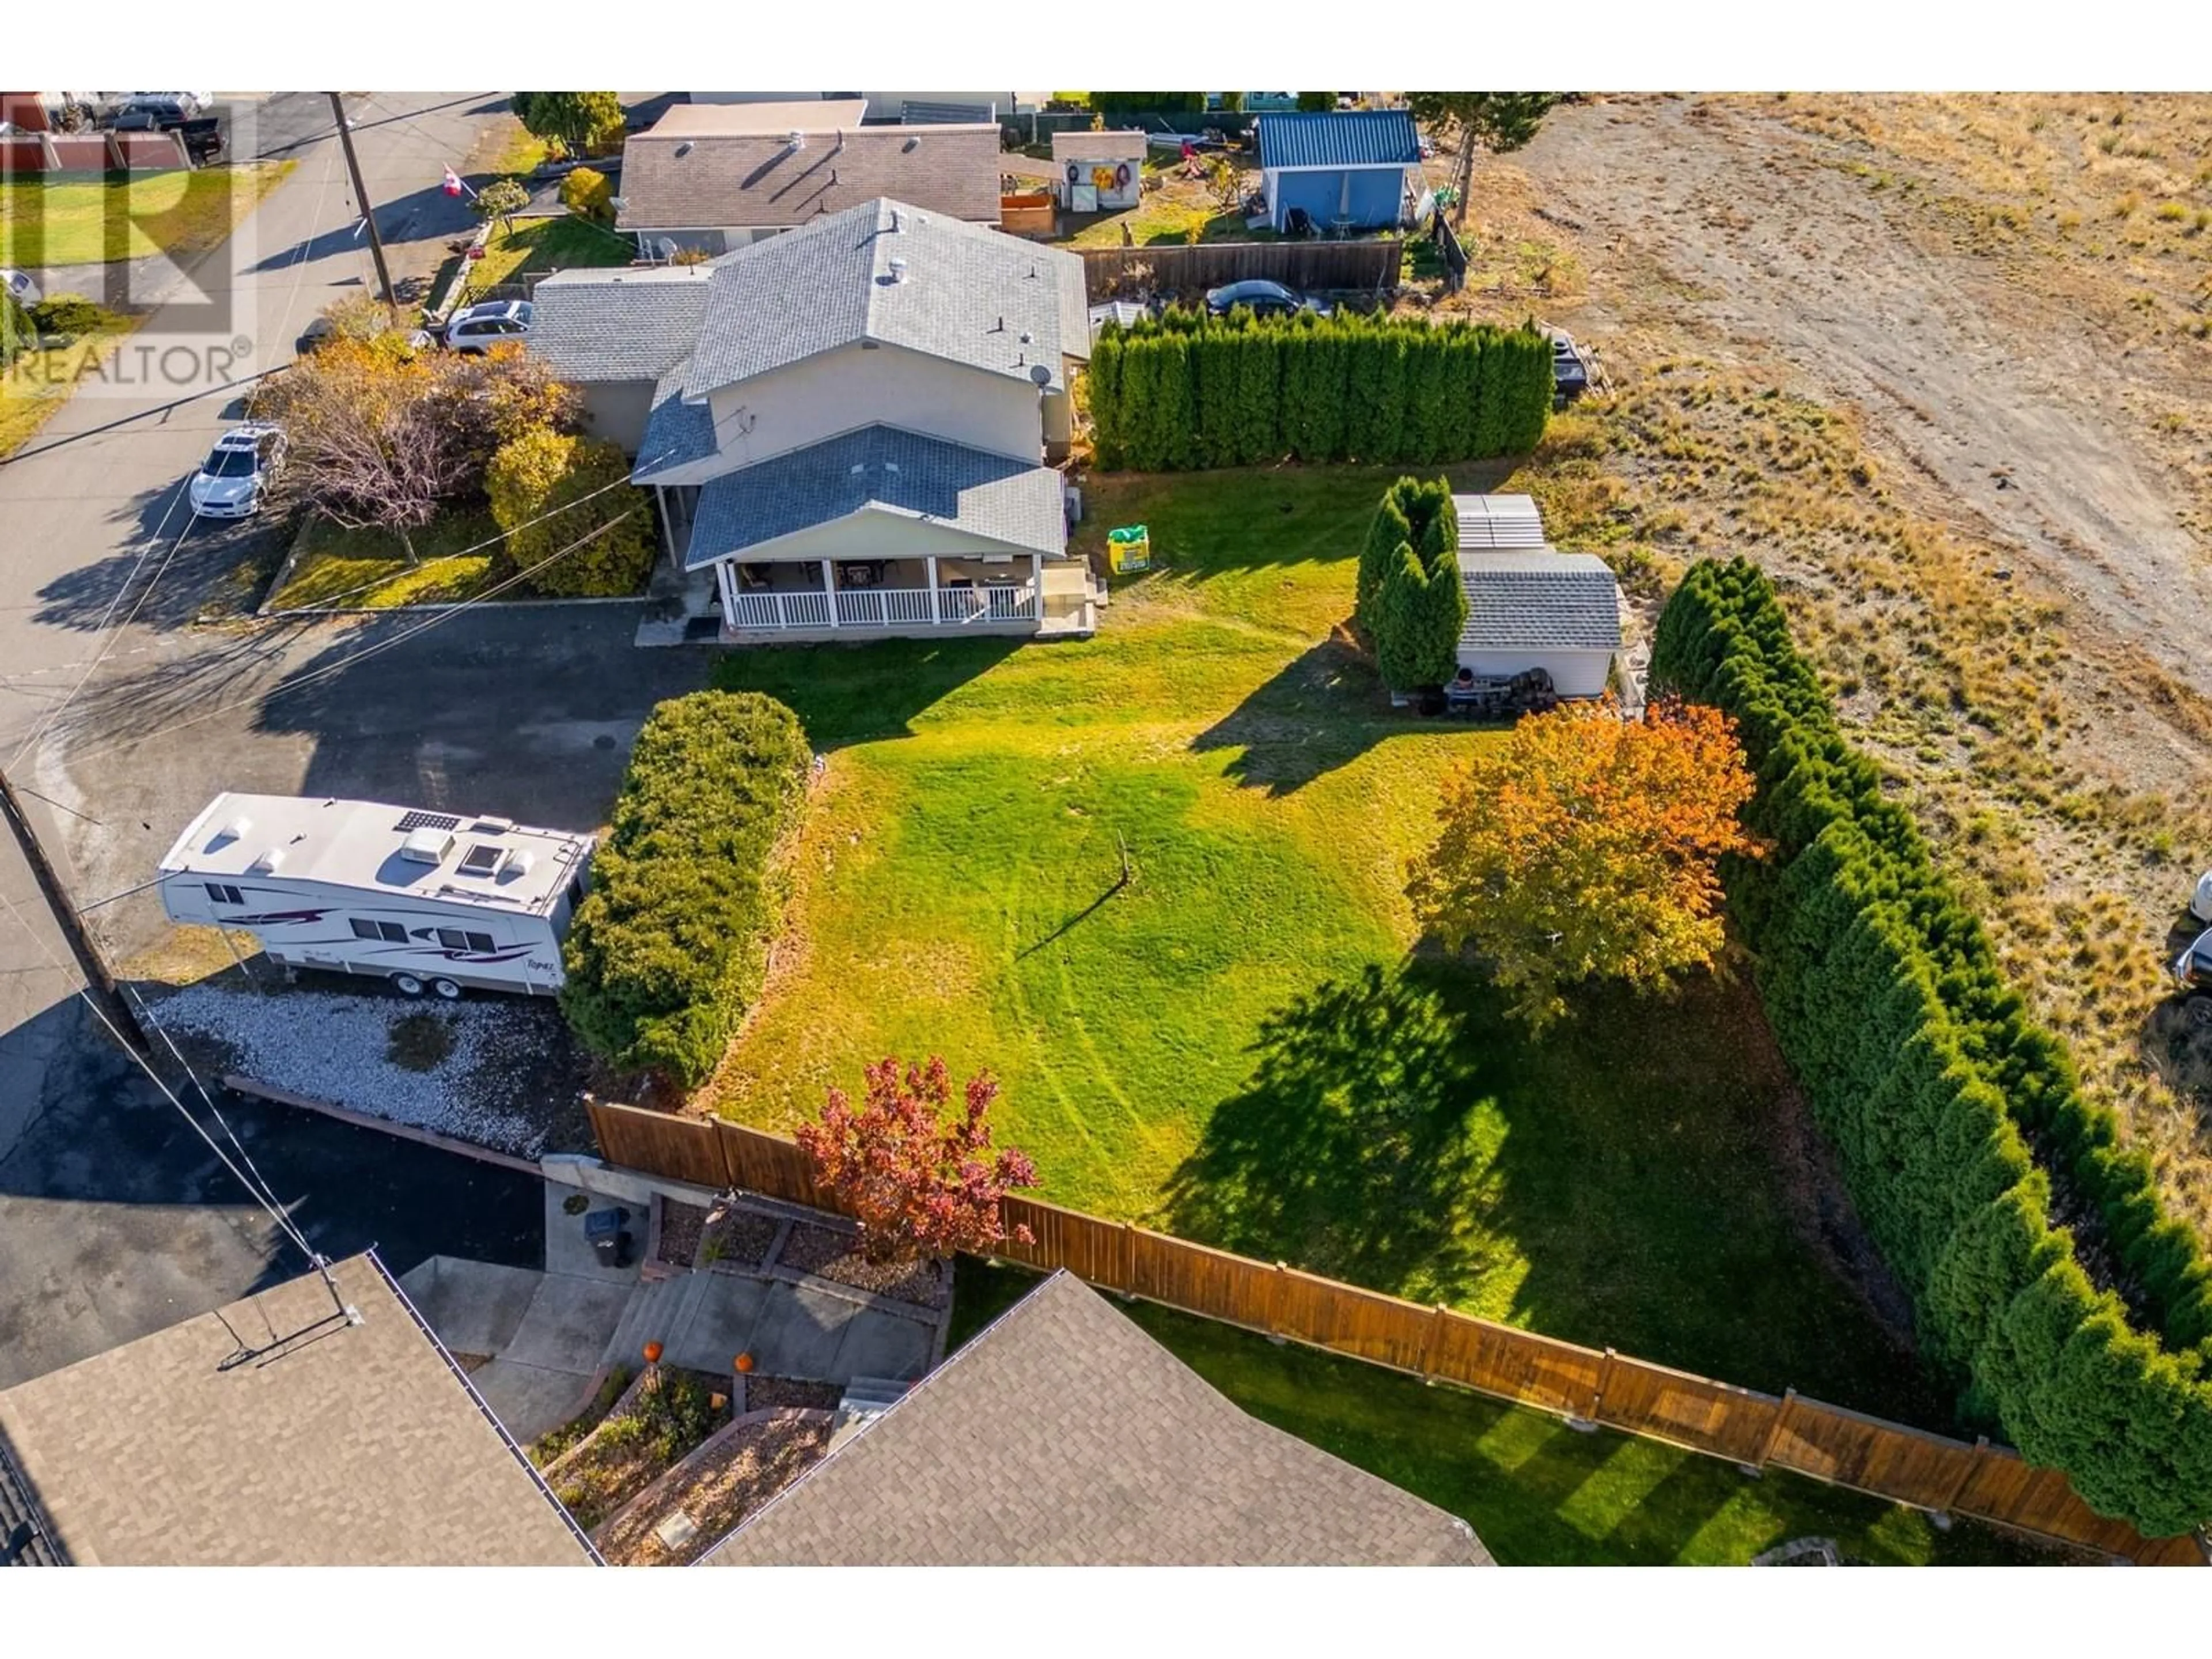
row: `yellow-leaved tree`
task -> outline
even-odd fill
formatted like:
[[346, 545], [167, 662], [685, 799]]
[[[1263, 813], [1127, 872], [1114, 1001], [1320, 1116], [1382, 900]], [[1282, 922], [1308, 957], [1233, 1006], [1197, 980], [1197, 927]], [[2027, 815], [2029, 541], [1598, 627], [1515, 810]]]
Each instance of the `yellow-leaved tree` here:
[[1538, 1030], [1566, 1012], [1565, 989], [1592, 978], [1616, 978], [1644, 990], [1666, 990], [1689, 971], [1711, 966], [1723, 943], [1718, 860], [1760, 850], [1737, 819], [1755, 787], [1730, 720], [1717, 709], [1674, 702], [1655, 702], [1640, 719], [1625, 719], [1610, 702], [1523, 718], [1498, 745], [1484, 750], [1446, 789], [1439, 841], [1415, 866], [1409, 891], [1419, 921], [1447, 947], [1482, 956], [1516, 1016]]

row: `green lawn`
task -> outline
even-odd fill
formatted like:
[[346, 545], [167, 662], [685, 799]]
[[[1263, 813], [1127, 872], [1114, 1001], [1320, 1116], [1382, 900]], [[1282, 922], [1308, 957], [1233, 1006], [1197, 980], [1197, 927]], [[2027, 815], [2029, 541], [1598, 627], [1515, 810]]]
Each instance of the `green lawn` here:
[[378, 610], [427, 603], [457, 602], [477, 596], [501, 578], [490, 548], [469, 552], [498, 538], [498, 528], [486, 510], [448, 511], [412, 538], [420, 562], [410, 565], [395, 536], [374, 531], [349, 531], [319, 518], [311, 518], [300, 532], [296, 556], [283, 584], [264, 603], [267, 612], [327, 605]]
[[31, 439], [64, 402], [89, 362], [117, 343], [137, 325], [137, 318], [118, 318], [113, 326], [82, 333], [58, 350], [26, 352], [0, 372], [0, 459], [11, 454]]
[[1747, 993], [1705, 986], [1672, 1005], [1598, 994], [1541, 1043], [1504, 1022], [1479, 976], [1419, 956], [1402, 887], [1406, 860], [1426, 841], [1445, 770], [1489, 735], [1389, 714], [1367, 667], [1329, 635], [1349, 610], [1353, 552], [1389, 471], [1278, 470], [1090, 483], [1084, 546], [1115, 525], [1146, 521], [1162, 568], [1123, 586], [1097, 640], [1025, 646], [994, 640], [747, 651], [725, 659], [719, 682], [787, 700], [830, 763], [793, 861], [793, 955], [708, 1093], [717, 1110], [786, 1130], [875, 1057], [942, 1053], [957, 1072], [989, 1067], [1004, 1083], [999, 1134], [1036, 1156], [1048, 1199], [1778, 1393], [1786, 1385], [1870, 1413], [1943, 1425], [1934, 1399], [1854, 1294], [1827, 1272], [1775, 1124], [1784, 1091]]
[[[1834, 1539], [1847, 1559], [1877, 1565], [2046, 1565], [2061, 1559], [2014, 1535], [1961, 1521], [1944, 1533], [1917, 1511], [1776, 1471], [1753, 1480], [1727, 1463], [1610, 1432], [1578, 1433], [1554, 1419], [1455, 1389], [1425, 1386], [1416, 1380], [1143, 1303], [1115, 1305], [1242, 1408], [1467, 1520], [1502, 1565], [1739, 1565], [1785, 1540], [1814, 1536]], [[1031, 1286], [1034, 1274], [964, 1257], [957, 1265], [950, 1347], [957, 1349]]]
[[289, 162], [91, 178], [0, 179], [0, 264], [35, 268], [100, 263], [161, 252], [178, 260], [217, 245], [297, 163]]
[[513, 221], [510, 229], [487, 239], [483, 258], [473, 263], [467, 280], [473, 289], [571, 267], [626, 266], [635, 257], [636, 248], [629, 238], [573, 215], [567, 216]]

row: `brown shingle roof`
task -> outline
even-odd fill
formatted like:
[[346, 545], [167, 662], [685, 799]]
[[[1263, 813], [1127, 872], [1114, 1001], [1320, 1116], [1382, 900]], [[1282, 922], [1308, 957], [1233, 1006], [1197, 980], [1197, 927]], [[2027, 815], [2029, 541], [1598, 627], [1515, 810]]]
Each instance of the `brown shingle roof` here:
[[1491, 1565], [1491, 1557], [1470, 1528], [1456, 1517], [1241, 1411], [1076, 1278], [1054, 1275], [899, 1402], [757, 1514], [706, 1559], [716, 1565]]
[[1145, 133], [1135, 131], [1088, 131], [1072, 132], [1054, 132], [1051, 137], [1051, 152], [1054, 161], [1141, 158], [1146, 154], [1147, 142]]
[[591, 1557], [549, 1492], [479, 1406], [372, 1256], [359, 1255], [333, 1268], [342, 1296], [363, 1318], [349, 1324], [314, 1273], [0, 1393], [0, 1426], [61, 1544], [79, 1565], [583, 1565]]
[[864, 128], [807, 134], [804, 148], [793, 151], [782, 133], [724, 136], [645, 133], [632, 136], [625, 144], [618, 228], [646, 231], [732, 228], [791, 228], [881, 196], [972, 222], [997, 224], [999, 217], [1000, 130], [996, 125]]

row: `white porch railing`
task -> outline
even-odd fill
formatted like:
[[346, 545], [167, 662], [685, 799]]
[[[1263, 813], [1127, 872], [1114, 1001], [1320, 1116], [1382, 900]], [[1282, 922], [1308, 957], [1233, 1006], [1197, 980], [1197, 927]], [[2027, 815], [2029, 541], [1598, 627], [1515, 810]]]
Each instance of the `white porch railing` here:
[[728, 625], [735, 630], [827, 629], [834, 601], [837, 627], [860, 629], [939, 626], [955, 627], [975, 622], [1000, 623], [1038, 620], [1042, 615], [1035, 587], [1025, 584], [939, 589], [933, 591], [927, 588], [837, 589], [833, 594], [819, 590], [736, 592]]

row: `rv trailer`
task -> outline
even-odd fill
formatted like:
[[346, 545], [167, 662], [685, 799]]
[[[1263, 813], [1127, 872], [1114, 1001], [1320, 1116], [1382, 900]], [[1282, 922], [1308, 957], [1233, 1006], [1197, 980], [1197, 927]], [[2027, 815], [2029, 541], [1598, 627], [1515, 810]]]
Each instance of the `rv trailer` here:
[[371, 802], [224, 793], [215, 799], [185, 830], [160, 865], [160, 896], [171, 921], [250, 932], [278, 963], [386, 978], [405, 994], [458, 998], [465, 988], [551, 995], [563, 982], [560, 945], [586, 888], [592, 837], [515, 824], [503, 818], [422, 811]]

